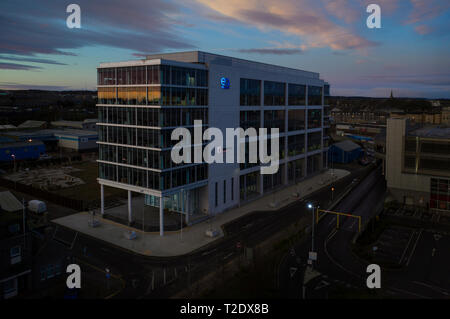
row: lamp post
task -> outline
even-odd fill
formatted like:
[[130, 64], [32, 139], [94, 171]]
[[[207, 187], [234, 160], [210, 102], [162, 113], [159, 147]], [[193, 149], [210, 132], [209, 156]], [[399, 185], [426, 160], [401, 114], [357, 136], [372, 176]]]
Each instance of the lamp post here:
[[11, 156], [13, 159], [13, 163], [14, 167], [13, 168], [14, 172], [16, 172], [16, 167], [15, 154], [12, 154]]
[[318, 210], [319, 206], [319, 205], [310, 202], [310, 203], [307, 204], [307, 208], [311, 210], [312, 214], [312, 222], [311, 241], [311, 251], [309, 257], [311, 268], [313, 268], [313, 261], [316, 260], [316, 257], [314, 244], [315, 234], [315, 222], [316, 224], [315, 217], [316, 211]]

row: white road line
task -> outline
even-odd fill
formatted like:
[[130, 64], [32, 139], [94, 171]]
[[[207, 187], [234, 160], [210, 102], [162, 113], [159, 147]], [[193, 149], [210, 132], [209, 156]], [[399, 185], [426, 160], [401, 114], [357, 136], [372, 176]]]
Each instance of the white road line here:
[[411, 260], [412, 256], [413, 256], [419, 240], [422, 234], [423, 230], [424, 229], [421, 229], [414, 246], [413, 245], [413, 249], [410, 255], [406, 264], [406, 266], [408, 266]]
[[421, 282], [415, 281], [413, 281], [413, 283], [424, 286], [440, 293], [448, 296], [449, 294], [445, 289], [435, 286]]
[[406, 253], [411, 241], [416, 233], [416, 231], [414, 231], [411, 235], [407, 244], [401, 257], [399, 261], [399, 263], [400, 265], [402, 261], [405, 256]]

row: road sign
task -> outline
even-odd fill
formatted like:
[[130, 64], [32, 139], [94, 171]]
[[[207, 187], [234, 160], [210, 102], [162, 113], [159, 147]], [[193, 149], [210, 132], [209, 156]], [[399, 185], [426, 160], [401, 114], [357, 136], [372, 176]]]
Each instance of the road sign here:
[[292, 278], [295, 274], [297, 270], [297, 268], [295, 267], [290, 267], [290, 271], [289, 269], [290, 273], [290, 277]]
[[317, 252], [309, 252], [309, 260], [316, 261], [317, 259]]

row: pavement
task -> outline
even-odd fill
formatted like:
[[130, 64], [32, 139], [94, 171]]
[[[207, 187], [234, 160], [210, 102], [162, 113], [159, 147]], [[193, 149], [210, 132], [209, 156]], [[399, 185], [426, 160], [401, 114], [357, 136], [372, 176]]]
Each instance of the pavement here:
[[[255, 211], [269, 211], [274, 212], [293, 203], [326, 186], [337, 181], [350, 174], [347, 170], [333, 169], [314, 176], [295, 185], [292, 185], [231, 210], [227, 211], [208, 220], [185, 228], [180, 231], [166, 232], [162, 238], [158, 233], [144, 232], [98, 216], [94, 217], [100, 222], [100, 226], [95, 228], [88, 225], [93, 216], [86, 212], [75, 214], [52, 220], [57, 224], [77, 231], [119, 247], [145, 256], [166, 257], [184, 255], [201, 248], [224, 236], [224, 225]], [[135, 231], [138, 237], [133, 240], [126, 239], [125, 234], [129, 231]], [[217, 230], [218, 234], [215, 238], [208, 237], [204, 234], [211, 229]], [[122, 209], [127, 210], [126, 205]]]

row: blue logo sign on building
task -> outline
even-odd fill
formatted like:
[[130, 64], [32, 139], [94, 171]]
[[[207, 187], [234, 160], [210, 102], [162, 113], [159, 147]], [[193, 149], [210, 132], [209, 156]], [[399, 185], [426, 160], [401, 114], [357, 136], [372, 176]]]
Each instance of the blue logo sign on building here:
[[230, 80], [228, 78], [224, 77], [223, 76], [220, 80], [221, 88], [224, 89], [229, 89], [230, 87]]

